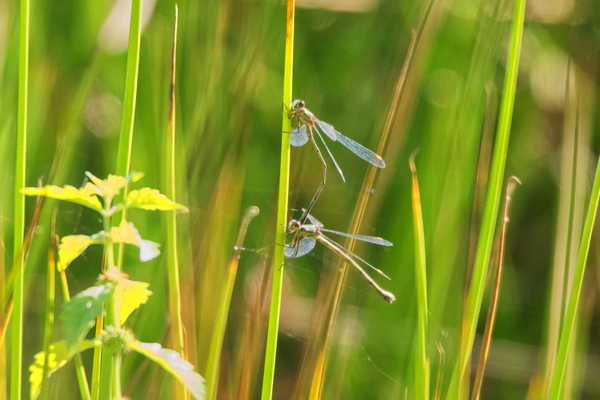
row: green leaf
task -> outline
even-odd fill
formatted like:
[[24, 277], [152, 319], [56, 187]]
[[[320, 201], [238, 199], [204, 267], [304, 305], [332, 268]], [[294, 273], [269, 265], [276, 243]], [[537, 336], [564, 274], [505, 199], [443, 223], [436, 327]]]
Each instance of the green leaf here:
[[148, 297], [153, 293], [148, 289], [149, 283], [133, 281], [124, 278], [120, 279], [116, 291], [117, 303], [120, 308], [120, 323], [122, 324], [127, 320], [128, 316], [142, 304], [146, 304]]
[[107, 199], [112, 200], [113, 197], [120, 192], [120, 190], [124, 187], [130, 182], [134, 182], [142, 178], [144, 174], [140, 172], [133, 172], [128, 175], [124, 177], [110, 174], [107, 179], [103, 180], [94, 176], [91, 172], [87, 171], [86, 174], [98, 188], [101, 196]]
[[63, 328], [65, 332], [67, 349], [73, 349], [85, 336], [90, 328], [94, 326], [95, 319], [103, 313], [102, 303], [109, 302], [114, 286], [109, 281], [105, 284], [91, 287], [79, 293], [64, 305], [64, 309], [61, 316], [63, 320]]
[[104, 241], [104, 232], [99, 233], [91, 236], [81, 235], [76, 235], [66, 236], [62, 238], [58, 254], [59, 254], [59, 261], [57, 267], [58, 271], [61, 272], [69, 266], [71, 262], [84, 252], [91, 244], [102, 244]]
[[126, 204], [126, 208], [138, 208], [148, 210], [180, 210], [184, 212], [190, 211], [184, 206], [172, 201], [162, 194], [156, 189], [152, 189], [147, 187], [139, 190], [135, 190], [130, 192], [127, 197]]
[[[51, 344], [49, 348], [49, 363], [48, 376], [49, 376], [66, 364], [72, 355], [97, 346], [101, 346], [102, 342], [99, 340], [83, 340], [69, 355], [67, 351], [66, 342], [62, 341]], [[45, 352], [41, 351], [34, 356], [34, 361], [29, 368], [30, 374], [29, 380], [31, 385], [30, 395], [30, 399], [35, 399], [39, 396], [40, 386], [42, 381], [44, 368]]]
[[125, 243], [138, 246], [139, 250], [139, 255], [140, 261], [145, 262], [157, 257], [161, 253], [158, 248], [159, 244], [149, 241], [143, 240], [132, 222], [128, 222], [123, 219], [118, 227], [113, 227], [111, 231], [112, 235], [112, 239], [114, 243]]
[[158, 364], [171, 374], [185, 386], [196, 400], [204, 399], [206, 395], [206, 388], [204, 378], [195, 371], [193, 365], [187, 361], [181, 358], [179, 353], [169, 349], [163, 349], [159, 343], [144, 343], [136, 340], [129, 344], [129, 348], [145, 356]]
[[82, 205], [97, 211], [101, 212], [102, 206], [100, 202], [96, 196], [101, 195], [97, 186], [88, 182], [84, 187], [78, 189], [72, 186], [67, 185], [63, 188], [53, 185], [44, 186], [40, 188], [30, 187], [22, 189], [22, 193], [32, 196], [45, 196], [51, 198], [67, 201]]

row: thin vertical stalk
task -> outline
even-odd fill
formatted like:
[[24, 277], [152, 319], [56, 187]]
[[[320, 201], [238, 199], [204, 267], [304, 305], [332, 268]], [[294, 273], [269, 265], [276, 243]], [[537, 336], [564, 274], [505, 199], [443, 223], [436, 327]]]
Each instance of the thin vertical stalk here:
[[[120, 371], [121, 359], [120, 350], [108, 349], [103, 349], [101, 358], [104, 362], [101, 363], [100, 373], [99, 396], [100, 400], [111, 398], [117, 399], [121, 397]], [[113, 290], [110, 301], [105, 304], [106, 313], [104, 326], [112, 326], [116, 332], [121, 328], [120, 324], [119, 311], [117, 307], [116, 290]], [[107, 267], [107, 271], [111, 271], [115, 265], [114, 256], [114, 244], [109, 240], [105, 245], [105, 250]], [[104, 215], [103, 220], [104, 232], [110, 232], [112, 226], [110, 217]], [[107, 201], [104, 207], [107, 214], [111, 207], [111, 202]]]
[[489, 305], [489, 309], [479, 361], [471, 398], [473, 400], [479, 400], [483, 376], [491, 342], [495, 320], [500, 286], [503, 262], [506, 231], [508, 220], [508, 212], [512, 196], [517, 184], [521, 184], [520, 180], [512, 175], [507, 185], [504, 210], [504, 215], [500, 243], [498, 263], [492, 295], [491, 301]]
[[269, 318], [262, 392], [262, 400], [268, 400], [272, 398], [277, 343], [280, 311], [280, 306], [283, 278], [284, 248], [287, 220], [290, 160], [290, 144], [289, 135], [291, 131], [291, 122], [288, 113], [291, 107], [293, 66], [294, 27], [295, 11], [295, 0], [288, 0], [284, 79], [283, 98], [282, 138], [280, 168], [280, 175], [276, 232], [276, 241], [273, 270], [273, 277]]
[[[181, 300], [177, 251], [177, 236], [176, 211], [172, 211], [167, 214], [168, 266], [169, 307], [171, 318], [170, 332], [173, 349], [185, 358], [185, 346], [183, 330], [183, 323], [181, 317]], [[175, 10], [171, 70], [168, 118], [166, 156], [166, 194], [174, 203], [176, 200], [175, 167], [175, 143], [176, 123], [175, 88], [178, 11], [177, 4]], [[181, 383], [173, 379], [177, 400], [189, 399], [189, 393]]]
[[[4, 324], [5, 312], [3, 312], [3, 316], [0, 320], [0, 397], [7, 398], [7, 380], [8, 378], [6, 360], [6, 344], [4, 339], [4, 335], [6, 331], [6, 327]], [[4, 299], [6, 287], [5, 262], [5, 247], [0, 245], [0, 299]], [[0, 218], [0, 239], [4, 244], [5, 240], [5, 235], [4, 222], [3, 218]], [[0, 210], [2, 210], [2, 199], [0, 195]]]
[[[130, 169], [131, 154], [135, 113], [138, 79], [141, 30], [141, 0], [132, 0], [127, 63], [127, 68], [123, 108], [122, 123], [121, 127], [117, 160], [116, 174], [120, 176], [128, 176]], [[120, 271], [122, 269], [123, 251], [123, 242], [119, 246], [117, 265]], [[129, 186], [128, 184], [123, 190], [123, 196], [115, 199], [115, 204], [120, 203], [122, 198], [126, 197]], [[121, 214], [121, 218], [115, 218], [120, 222], [126, 218], [126, 209]]]
[[575, 272], [571, 289], [564, 322], [560, 337], [558, 352], [550, 392], [549, 400], [558, 400], [561, 396], [567, 364], [570, 346], [573, 339], [573, 334], [577, 312], [583, 281], [593, 228], [596, 216], [598, 204], [600, 197], [600, 159], [595, 176], [583, 232], [581, 239]]
[[526, 0], [516, 0], [513, 18], [502, 101], [499, 116], [499, 121], [491, 167], [489, 183], [482, 221], [481, 233], [478, 244], [472, 278], [463, 318], [463, 332], [460, 358], [453, 375], [449, 394], [449, 398], [459, 398], [459, 393], [462, 393], [461, 387], [470, 359], [485, 286], [485, 280], [491, 254], [500, 201], [509, 141], [521, 48]]
[[425, 400], [429, 399], [430, 386], [429, 367], [426, 344], [427, 340], [428, 313], [427, 292], [426, 257], [424, 231], [419, 187], [416, 167], [414, 162], [415, 152], [410, 157], [409, 161], [412, 177], [412, 196], [413, 218], [415, 245], [415, 269], [417, 300], [418, 320], [417, 343], [415, 362], [415, 398]]
[[41, 399], [46, 399], [48, 382], [49, 361], [50, 353], [50, 347], [52, 340], [54, 317], [55, 287], [55, 271], [56, 267], [55, 258], [55, 226], [57, 209], [55, 209], [52, 216], [50, 235], [50, 245], [48, 251], [48, 261], [46, 299], [45, 328], [44, 329], [44, 352], [45, 354], [41, 387], [40, 396]]
[[24, 264], [23, 239], [25, 220], [25, 195], [20, 191], [25, 187], [26, 167], [27, 117], [28, 97], [28, 72], [29, 50], [29, 19], [30, 7], [29, 0], [21, 0], [20, 5], [19, 59], [19, 79], [18, 110], [17, 150], [15, 165], [14, 246], [13, 245], [14, 259], [13, 265], [15, 269], [14, 298], [13, 331], [11, 351], [11, 400], [21, 400], [22, 363], [23, 327], [23, 284]]
[[226, 284], [221, 296], [210, 346], [206, 375], [207, 391], [206, 400], [215, 400], [217, 397], [220, 359], [232, 294], [243, 244], [249, 224], [253, 218], [259, 214], [259, 209], [255, 206], [250, 206], [246, 211], [240, 227], [234, 250], [233, 256], [229, 264], [226, 280]]
[[[122, 119], [117, 160], [116, 174], [120, 176], [128, 175], [130, 167], [137, 89], [139, 66], [139, 58], [141, 34], [141, 0], [132, 0], [127, 61], [127, 67]], [[121, 354], [112, 354], [103, 350], [101, 356], [99, 351], [94, 353], [94, 375], [92, 381], [93, 385], [99, 382], [99, 395], [101, 399], [119, 396], [121, 391], [120, 378], [120, 368]], [[116, 306], [116, 294], [114, 291], [111, 301], [105, 305], [106, 311], [105, 325], [111, 325], [116, 329], [120, 329], [120, 323]], [[111, 242], [107, 249], [108, 268], [109, 272], [114, 265], [114, 247]], [[119, 246], [117, 265], [118, 269], [122, 269], [123, 250], [124, 246], [122, 242]], [[123, 190], [123, 195], [115, 198], [113, 202], [118, 203], [128, 194], [128, 184]], [[104, 217], [104, 231], [109, 232], [111, 227], [110, 218]], [[121, 221], [126, 218], [125, 209], [121, 214]], [[112, 360], [114, 364], [110, 366], [108, 360]], [[94, 385], [92, 392], [96, 394]], [[102, 364], [101, 359], [107, 361]], [[99, 363], [101, 368], [96, 368]]]

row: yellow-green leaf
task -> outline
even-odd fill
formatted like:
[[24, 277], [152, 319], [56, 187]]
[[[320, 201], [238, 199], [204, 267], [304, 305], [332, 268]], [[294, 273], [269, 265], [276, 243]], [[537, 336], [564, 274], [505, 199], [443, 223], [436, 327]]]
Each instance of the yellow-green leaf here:
[[197, 400], [205, 399], [206, 394], [205, 379], [195, 371], [193, 365], [184, 359], [181, 358], [179, 353], [169, 349], [163, 349], [159, 343], [144, 343], [136, 340], [129, 343], [129, 348], [145, 356], [158, 364], [162, 367], [184, 385], [190, 392], [193, 397]]
[[60, 272], [66, 269], [72, 261], [84, 252], [90, 245], [103, 243], [104, 237], [104, 232], [99, 233], [91, 236], [81, 235], [74, 235], [66, 236], [61, 239], [61, 243], [58, 254], [59, 254], [59, 261], [57, 267], [58, 271]]
[[[48, 376], [49, 376], [66, 364], [69, 359], [73, 354], [92, 348], [96, 346], [100, 346], [102, 342], [98, 340], [85, 340], [78, 345], [70, 355], [67, 353], [65, 340], [50, 345], [49, 350], [50, 352], [48, 362], [49, 367], [48, 372]], [[30, 399], [36, 399], [39, 395], [40, 387], [42, 382], [45, 357], [45, 352], [41, 351], [34, 356], [34, 361], [29, 368], [30, 374], [29, 380], [31, 385], [30, 395]]]
[[134, 182], [142, 178], [144, 174], [139, 172], [133, 172], [125, 177], [121, 176], [115, 175], [110, 174], [107, 179], [103, 180], [93, 175], [91, 172], [87, 171], [86, 174], [99, 189], [101, 196], [107, 199], [112, 200], [113, 197], [120, 192], [120, 190], [124, 187], [130, 182]]
[[184, 212], [188, 212], [188, 209], [184, 206], [172, 201], [162, 194], [156, 189], [152, 189], [147, 187], [139, 190], [135, 190], [130, 192], [127, 197], [126, 204], [127, 208], [138, 208], [148, 210], [179, 210]]
[[124, 278], [120, 279], [116, 291], [117, 303], [120, 308], [120, 323], [122, 324], [127, 320], [128, 316], [142, 304], [146, 304], [148, 297], [153, 293], [148, 289], [149, 283], [133, 281]]
[[132, 222], [128, 222], [123, 219], [118, 227], [113, 227], [111, 231], [113, 243], [125, 243], [138, 246], [139, 250], [139, 255], [140, 261], [145, 262], [150, 260], [160, 255], [160, 251], [158, 248], [159, 244], [149, 241], [143, 240]]
[[86, 206], [87, 207], [100, 212], [102, 210], [102, 206], [97, 197], [99, 194], [99, 190], [97, 186], [88, 182], [84, 187], [78, 189], [72, 186], [67, 185], [63, 188], [53, 185], [44, 186], [40, 188], [34, 187], [30, 187], [22, 189], [22, 192], [27, 195], [36, 196], [45, 196], [51, 198], [67, 201]]

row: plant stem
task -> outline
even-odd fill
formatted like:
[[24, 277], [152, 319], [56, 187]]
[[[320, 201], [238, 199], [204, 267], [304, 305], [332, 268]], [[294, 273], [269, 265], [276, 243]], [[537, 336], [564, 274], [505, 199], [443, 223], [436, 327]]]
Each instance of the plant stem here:
[[[121, 394], [120, 373], [121, 356], [120, 351], [106, 348], [102, 350], [102, 359], [105, 361], [101, 363], [99, 391], [99, 399], [120, 398]], [[110, 301], [105, 304], [106, 315], [104, 327], [108, 326], [112, 326], [115, 331], [121, 330], [119, 312], [117, 308], [116, 290], [113, 290]], [[111, 239], [105, 245], [107, 271], [111, 271], [115, 267], [114, 256], [114, 245]], [[110, 233], [112, 225], [110, 216], [104, 215], [103, 218], [104, 231]], [[111, 202], [107, 201], [104, 207], [107, 213], [111, 207]]]
[[[138, 79], [141, 30], [141, 0], [132, 0], [129, 37], [126, 80], [123, 106], [122, 125], [121, 127], [117, 160], [116, 174], [120, 176], [125, 176], [129, 174], [130, 167], [135, 111]], [[120, 243], [117, 264], [120, 272], [122, 265], [124, 244]], [[116, 198], [115, 203], [124, 203], [120, 200], [127, 196], [129, 184], [123, 190], [123, 195]], [[121, 218], [114, 218], [120, 222], [126, 219], [126, 210], [124, 209], [121, 214]]]
[[294, 25], [295, 11], [295, 0], [288, 0], [284, 79], [283, 98], [284, 107], [282, 127], [282, 136], [278, 206], [278, 212], [276, 230], [276, 241], [273, 270], [273, 277], [266, 348], [262, 393], [262, 400], [272, 399], [273, 384], [280, 312], [280, 306], [283, 278], [284, 248], [287, 219], [290, 158], [290, 144], [289, 135], [291, 131], [291, 121], [287, 112], [291, 107], [293, 64]]
[[40, 394], [40, 399], [46, 399], [46, 394], [48, 383], [49, 360], [50, 354], [50, 347], [52, 340], [54, 317], [55, 285], [55, 245], [55, 227], [56, 213], [57, 209], [55, 209], [52, 219], [50, 238], [50, 245], [48, 251], [47, 289], [46, 293], [47, 295], [44, 335], [44, 350], [45, 354], [41, 387]]
[[[173, 349], [185, 359], [185, 346], [182, 320], [181, 315], [181, 297], [177, 248], [177, 234], [176, 211], [172, 211], [167, 214], [168, 268], [169, 308], [171, 319], [170, 333]], [[171, 69], [171, 73], [167, 135], [166, 174], [167, 178], [166, 187], [166, 194], [174, 203], [176, 200], [175, 167], [175, 145], [176, 123], [175, 88], [178, 11], [177, 5], [175, 5], [175, 11]], [[181, 383], [173, 379], [177, 400], [189, 399], [189, 393]]]
[[561, 397], [562, 387], [567, 366], [568, 357], [574, 329], [583, 281], [593, 228], [596, 216], [598, 204], [600, 197], [600, 159], [596, 171], [596, 172], [586, 218], [578, 255], [576, 268], [571, 289], [565, 319], [561, 333], [555, 368], [550, 393], [549, 400], [557, 400]]
[[417, 345], [415, 359], [415, 397], [419, 399], [429, 399], [430, 380], [429, 375], [429, 365], [426, 345], [427, 341], [428, 312], [427, 291], [426, 257], [424, 231], [419, 187], [416, 167], [414, 161], [415, 151], [409, 160], [412, 176], [412, 198], [415, 245], [415, 269], [417, 298], [418, 320]]
[[485, 286], [485, 280], [490, 259], [502, 190], [505, 167], [509, 141], [521, 48], [526, 0], [516, 0], [515, 4], [505, 79], [497, 133], [492, 162], [488, 189], [482, 221], [482, 225], [471, 282], [463, 316], [463, 331], [460, 358], [453, 375], [448, 398], [459, 398], [459, 394], [462, 393], [461, 387], [470, 359]]
[[25, 195], [19, 191], [25, 187], [26, 165], [27, 119], [28, 97], [29, 26], [29, 15], [30, 9], [29, 0], [21, 0], [20, 5], [19, 59], [18, 124], [16, 157], [15, 164], [14, 245], [13, 249], [14, 255], [15, 280], [13, 289], [14, 295], [13, 333], [11, 351], [11, 400], [21, 400], [23, 328], [23, 280], [24, 265], [23, 238], [25, 219]]
[[493, 291], [488, 311], [488, 315], [482, 343], [482, 349], [480, 353], [479, 361], [475, 379], [473, 386], [471, 400], [479, 400], [481, 387], [487, 359], [491, 342], [494, 326], [500, 287], [504, 254], [506, 230], [508, 222], [508, 212], [512, 195], [517, 184], [521, 184], [520, 180], [514, 176], [510, 177], [507, 185], [504, 209], [504, 215], [501, 234], [498, 261]]
[[233, 257], [230, 262], [226, 279], [226, 284], [221, 296], [210, 346], [209, 354], [206, 373], [207, 393], [206, 400], [215, 400], [217, 397], [220, 359], [222, 350], [222, 346], [225, 333], [233, 289], [239, 261], [248, 226], [252, 219], [259, 214], [259, 209], [255, 206], [250, 206], [246, 211], [242, 221], [234, 249]]

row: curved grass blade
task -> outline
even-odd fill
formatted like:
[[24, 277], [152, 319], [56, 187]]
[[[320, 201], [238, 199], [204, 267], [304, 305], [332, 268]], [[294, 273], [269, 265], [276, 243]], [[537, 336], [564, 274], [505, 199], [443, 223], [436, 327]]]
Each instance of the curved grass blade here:
[[520, 180], [514, 176], [511, 176], [507, 184], [504, 211], [504, 215], [500, 243], [499, 256], [491, 302], [490, 301], [487, 320], [479, 360], [476, 376], [473, 386], [471, 400], [479, 400], [481, 387], [492, 336], [495, 320], [503, 264], [506, 229], [508, 222], [508, 212], [511, 198], [517, 184], [521, 184]]
[[415, 398], [429, 399], [430, 385], [430, 376], [427, 345], [428, 323], [427, 275], [426, 272], [426, 259], [424, 229], [419, 187], [416, 167], [414, 160], [417, 153], [415, 150], [409, 159], [409, 163], [411, 171], [413, 220], [415, 247], [415, 273], [416, 283], [418, 320], [417, 341], [415, 359]]
[[448, 398], [455, 399], [462, 393], [463, 380], [471, 357], [475, 334], [481, 306], [487, 273], [493, 242], [501, 195], [509, 141], [521, 49], [526, 0], [517, 0], [515, 4], [508, 57], [503, 96], [499, 115], [497, 132], [485, 205], [480, 236], [476, 253], [476, 258], [463, 316], [463, 331], [460, 356], [454, 370], [450, 386]]
[[212, 400], [216, 399], [218, 386], [220, 361], [232, 295], [241, 252], [248, 227], [252, 219], [259, 214], [259, 209], [255, 206], [251, 206], [246, 211], [238, 235], [234, 249], [234, 253], [229, 265], [227, 273], [227, 281], [221, 297], [210, 347], [206, 373], [207, 385], [207, 399]]
[[572, 283], [565, 319], [560, 337], [558, 352], [550, 391], [549, 400], [557, 400], [561, 398], [562, 394], [562, 387], [569, 357], [569, 349], [572, 344], [578, 306], [582, 289], [584, 276], [593, 228], [595, 222], [598, 205], [600, 198], [600, 159], [597, 168], [585, 222], [584, 229], [582, 234], [575, 272]]

